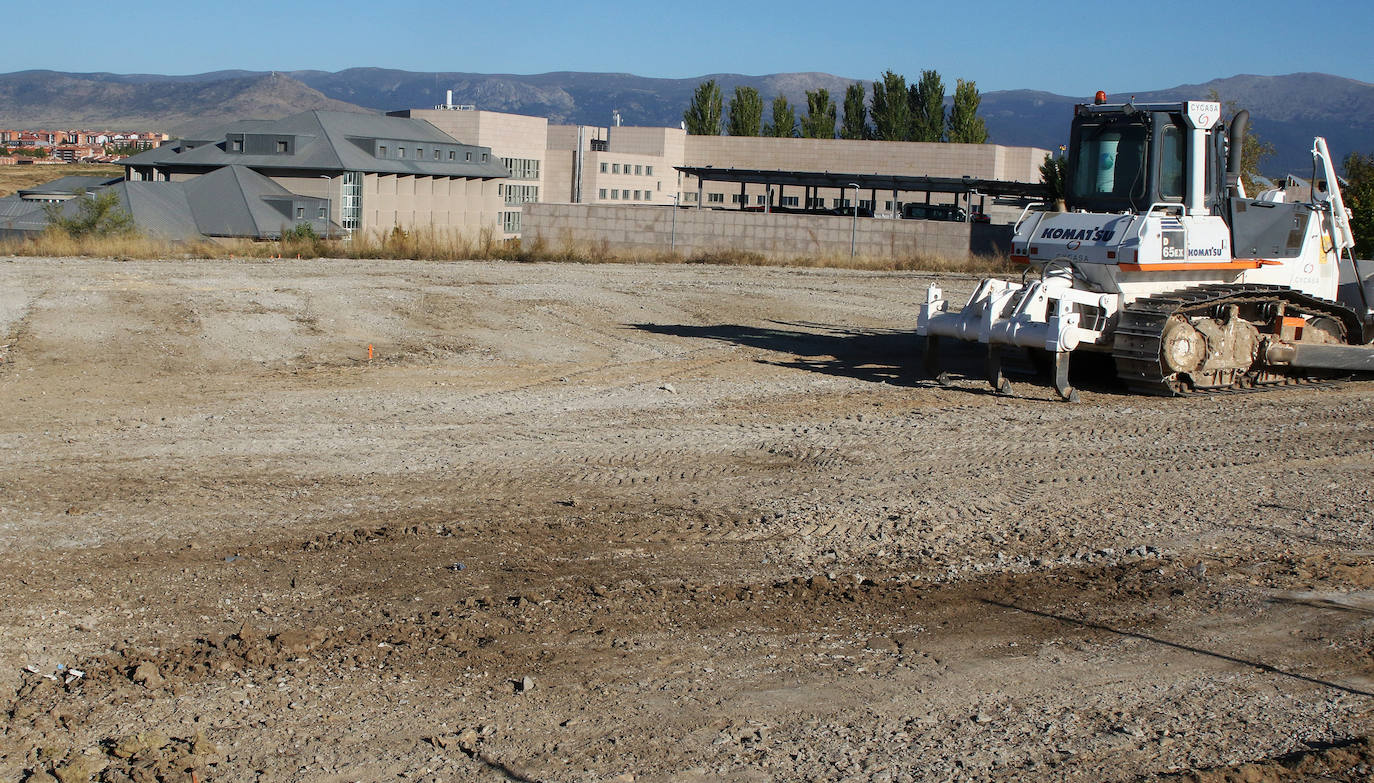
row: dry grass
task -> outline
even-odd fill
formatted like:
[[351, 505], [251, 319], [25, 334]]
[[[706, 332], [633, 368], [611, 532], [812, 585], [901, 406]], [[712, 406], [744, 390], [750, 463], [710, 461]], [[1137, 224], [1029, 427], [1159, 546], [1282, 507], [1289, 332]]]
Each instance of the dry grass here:
[[32, 164], [34, 165], [12, 165], [0, 166], [0, 198], [9, 195], [19, 190], [48, 182], [66, 176], [96, 176], [119, 177], [123, 175], [123, 168], [115, 165], [101, 164], [80, 164], [46, 165]]
[[486, 230], [474, 238], [455, 231], [439, 230], [394, 231], [355, 237], [350, 241], [305, 238], [265, 242], [233, 240], [178, 243], [154, 240], [139, 236], [94, 237], [76, 240], [54, 230], [32, 239], [0, 242], [0, 254], [35, 256], [142, 258], [221, 258], [225, 257], [284, 258], [408, 259], [438, 261], [475, 260], [503, 260], [523, 262], [624, 263], [674, 263], [850, 269], [877, 271], [919, 271], [982, 274], [1008, 273], [1015, 269], [1005, 256], [958, 258], [922, 255], [895, 258], [853, 257], [843, 254], [780, 257], [740, 250], [723, 250], [694, 253], [617, 249], [605, 241], [549, 243], [539, 239], [527, 241], [499, 239]]

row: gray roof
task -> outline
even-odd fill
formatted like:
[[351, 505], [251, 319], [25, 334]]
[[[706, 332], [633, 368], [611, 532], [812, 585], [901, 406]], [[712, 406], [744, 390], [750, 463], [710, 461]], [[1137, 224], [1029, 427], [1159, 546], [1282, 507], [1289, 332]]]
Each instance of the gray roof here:
[[[200, 139], [180, 139], [122, 160], [121, 165], [137, 168], [156, 167], [172, 170], [200, 171], [231, 165], [244, 165], [258, 170], [285, 169], [335, 172], [352, 171], [491, 179], [508, 177], [508, 172], [491, 154], [490, 148], [464, 144], [424, 120], [368, 114], [315, 110], [276, 120], [251, 120], [235, 122], [202, 135]], [[288, 152], [276, 152], [276, 140], [286, 141]], [[241, 151], [234, 151], [229, 139], [240, 140]], [[424, 150], [424, 159], [415, 159], [416, 148]], [[398, 157], [401, 149], [408, 150], [408, 157]], [[434, 150], [440, 150], [440, 159], [434, 159]], [[449, 151], [456, 153], [450, 163]]]
[[16, 195], [0, 198], [0, 237], [6, 236], [6, 230], [40, 230], [47, 225], [44, 210], [44, 203], [25, 200]]
[[65, 176], [36, 186], [19, 190], [19, 195], [74, 195], [80, 192], [92, 190], [122, 181], [122, 176], [107, 177], [93, 176]]
[[[309, 223], [318, 234], [338, 234], [342, 229], [317, 215], [319, 210], [328, 206], [327, 199], [294, 194], [272, 180], [245, 167], [230, 166], [184, 181], [119, 181], [104, 188], [117, 194], [122, 208], [130, 213], [139, 232], [159, 239], [176, 240], [193, 240], [211, 237], [278, 238], [283, 229], [302, 222]], [[41, 204], [8, 197], [0, 200], [0, 233], [43, 231], [48, 225], [47, 213]], [[75, 214], [79, 202], [67, 200], [57, 207], [67, 214]], [[302, 209], [305, 216], [301, 221], [294, 218], [296, 208]]]

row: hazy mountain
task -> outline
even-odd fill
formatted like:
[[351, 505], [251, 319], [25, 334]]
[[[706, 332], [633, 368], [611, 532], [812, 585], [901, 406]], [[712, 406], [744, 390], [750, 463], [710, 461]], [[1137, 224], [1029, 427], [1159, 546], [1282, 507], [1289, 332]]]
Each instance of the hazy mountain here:
[[450, 73], [422, 73], [372, 68], [355, 68], [333, 73], [314, 71], [296, 71], [288, 74], [330, 97], [379, 110], [429, 107], [444, 102], [446, 90], [453, 89], [455, 102], [492, 110], [545, 116], [555, 123], [606, 125], [612, 123], [612, 111], [619, 111], [626, 125], [678, 126], [694, 90], [705, 79], [716, 79], [727, 103], [737, 85], [758, 88], [767, 101], [780, 92], [805, 109], [804, 91], [826, 88], [838, 104], [851, 79], [820, 73], [791, 73], [755, 77], [735, 74], [710, 74], [690, 79], [666, 79], [642, 77], [629, 74], [561, 72], [532, 75]]
[[72, 74], [49, 71], [27, 71], [0, 76], [0, 127], [103, 128], [122, 130], [154, 130], [179, 134], [236, 119], [252, 117], [275, 118], [306, 109], [366, 110], [328, 97], [295, 79], [276, 73], [228, 71], [190, 76], [91, 74]]
[[[838, 105], [852, 79], [823, 73], [792, 73], [757, 76], [711, 74], [689, 79], [662, 79], [623, 74], [560, 72], [531, 75], [414, 72], [375, 68], [355, 68], [338, 72], [302, 71], [272, 73], [229, 71], [183, 76], [85, 74], [33, 71], [0, 75], [0, 126], [95, 126], [161, 129], [183, 134], [236, 118], [281, 116], [305, 109], [385, 110], [428, 107], [444, 102], [445, 90], [453, 89], [455, 102], [492, 110], [544, 116], [557, 123], [609, 125], [616, 110], [627, 125], [678, 125], [695, 88], [705, 79], [715, 78], [727, 101], [736, 86], [754, 86], [768, 101], [782, 93], [804, 113], [806, 91], [825, 87]], [[1374, 85], [1325, 74], [1306, 73], [1272, 77], [1244, 75], [1135, 94], [1137, 101], [1206, 98], [1212, 90], [1252, 113], [1252, 127], [1279, 152], [1263, 166], [1269, 174], [1310, 172], [1312, 136], [1325, 135], [1337, 157], [1352, 151], [1374, 151]], [[1090, 99], [1029, 90], [985, 92], [982, 107], [993, 142], [1053, 149], [1066, 141], [1073, 105]], [[1116, 93], [1111, 100], [1126, 100], [1131, 93]]]

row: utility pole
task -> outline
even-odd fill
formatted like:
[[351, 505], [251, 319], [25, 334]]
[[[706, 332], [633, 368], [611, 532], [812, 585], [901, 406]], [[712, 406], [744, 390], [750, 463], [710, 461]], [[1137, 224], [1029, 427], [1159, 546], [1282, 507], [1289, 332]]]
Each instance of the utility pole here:
[[857, 216], [859, 185], [856, 183], [848, 183], [847, 187], [854, 188], [854, 200], [852, 205], [851, 240], [851, 258], [855, 258], [856, 244]]

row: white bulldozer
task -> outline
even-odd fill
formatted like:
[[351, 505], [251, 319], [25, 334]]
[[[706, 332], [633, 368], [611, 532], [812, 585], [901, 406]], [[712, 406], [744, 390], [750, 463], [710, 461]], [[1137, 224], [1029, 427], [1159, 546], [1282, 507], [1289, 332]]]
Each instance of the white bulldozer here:
[[1055, 391], [1066, 400], [1078, 399], [1068, 377], [1070, 353], [1078, 350], [1111, 354], [1119, 377], [1134, 391], [1165, 395], [1258, 388], [1374, 370], [1370, 291], [1353, 256], [1354, 241], [1333, 163], [1324, 138], [1313, 140], [1314, 174], [1309, 194], [1296, 199], [1280, 188], [1248, 197], [1240, 180], [1241, 146], [1249, 116], [1243, 110], [1224, 123], [1217, 102], [1107, 104], [1101, 92], [1094, 104], [1077, 105], [1072, 125], [1062, 209], [1027, 207], [1014, 225], [1012, 260], [1028, 265], [1021, 282], [983, 279], [962, 309], [952, 310], [938, 286], [930, 286], [919, 316], [918, 333], [926, 338], [926, 370], [943, 383], [949, 380], [939, 367], [939, 341], [943, 336], [988, 345], [987, 378], [996, 391], [1009, 394], [1012, 389], [1003, 374], [1001, 352], [1010, 345], [1049, 353]]

